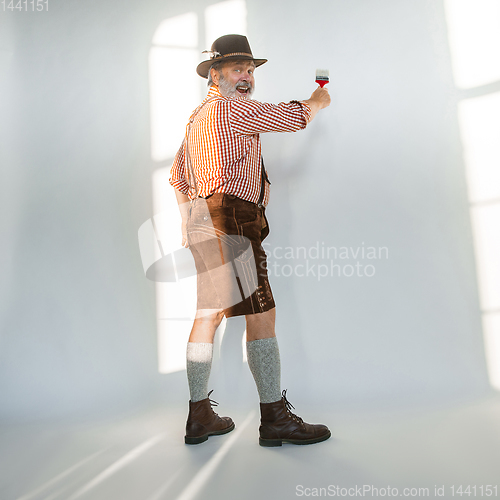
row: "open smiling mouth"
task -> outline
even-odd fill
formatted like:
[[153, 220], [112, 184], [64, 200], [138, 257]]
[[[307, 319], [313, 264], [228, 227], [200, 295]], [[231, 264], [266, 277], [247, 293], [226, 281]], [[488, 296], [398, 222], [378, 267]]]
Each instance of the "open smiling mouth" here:
[[241, 94], [248, 94], [250, 90], [249, 87], [245, 87], [241, 86], [243, 87], [238, 87], [236, 90]]

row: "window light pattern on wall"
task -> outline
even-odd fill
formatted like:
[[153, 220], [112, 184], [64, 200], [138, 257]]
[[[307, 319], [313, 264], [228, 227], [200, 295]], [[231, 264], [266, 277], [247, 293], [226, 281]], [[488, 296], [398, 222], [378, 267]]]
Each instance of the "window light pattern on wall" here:
[[500, 2], [496, 0], [444, 0], [455, 84], [463, 96], [458, 105], [458, 116], [464, 156], [476, 263], [486, 359], [490, 383], [496, 389], [500, 391], [500, 139]]
[[[160, 23], [153, 37], [149, 58], [151, 136], [151, 156], [155, 166], [152, 182], [154, 219], [159, 215], [166, 223], [164, 227], [169, 227], [168, 235], [162, 234], [162, 245], [164, 251], [172, 251], [181, 246], [181, 220], [173, 188], [168, 183], [169, 172], [175, 155], [182, 141], [187, 121], [191, 113], [205, 96], [207, 91], [207, 81], [196, 75], [196, 66], [207, 56], [201, 52], [210, 48], [214, 40], [220, 36], [231, 33], [246, 35], [246, 4], [244, 0], [231, 0], [214, 4], [205, 8], [166, 19]], [[196, 275], [173, 283], [155, 282], [159, 362], [159, 373], [170, 373], [185, 369], [185, 350], [196, 308]]]

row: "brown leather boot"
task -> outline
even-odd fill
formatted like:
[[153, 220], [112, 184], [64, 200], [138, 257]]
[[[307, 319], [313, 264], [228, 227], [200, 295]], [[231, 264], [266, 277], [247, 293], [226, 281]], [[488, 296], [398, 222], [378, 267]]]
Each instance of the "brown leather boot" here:
[[261, 415], [261, 424], [259, 428], [259, 444], [266, 447], [281, 446], [283, 442], [301, 445], [317, 443], [328, 439], [332, 435], [327, 426], [320, 424], [310, 424], [306, 423], [299, 417], [291, 412], [290, 408], [294, 408], [289, 402], [286, 397], [286, 390], [282, 390], [282, 400], [271, 403], [260, 403]]
[[200, 401], [194, 402], [189, 401], [189, 411], [186, 428], [185, 444], [198, 444], [207, 440], [210, 435], [221, 435], [231, 431], [236, 427], [230, 417], [220, 417], [213, 411], [212, 406], [218, 406], [217, 402], [210, 399], [209, 396], [214, 391], [210, 391], [207, 398]]

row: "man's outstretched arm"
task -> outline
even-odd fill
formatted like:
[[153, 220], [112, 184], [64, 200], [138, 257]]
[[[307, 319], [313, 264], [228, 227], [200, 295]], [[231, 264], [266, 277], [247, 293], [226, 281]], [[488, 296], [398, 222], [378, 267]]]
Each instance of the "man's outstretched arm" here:
[[268, 132], [294, 132], [304, 129], [307, 125], [312, 120], [319, 110], [328, 106], [331, 101], [327, 88], [318, 87], [308, 100], [284, 102], [278, 104], [264, 103], [252, 100], [235, 99], [227, 101], [221, 112], [226, 112], [231, 128], [235, 133], [248, 136]]

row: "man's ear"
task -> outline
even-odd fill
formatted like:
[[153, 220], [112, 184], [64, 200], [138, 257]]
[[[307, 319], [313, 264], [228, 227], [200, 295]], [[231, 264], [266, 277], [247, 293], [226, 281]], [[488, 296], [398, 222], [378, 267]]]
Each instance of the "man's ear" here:
[[218, 71], [213, 68], [211, 68], [210, 71], [211, 77], [214, 84], [217, 85], [219, 84], [219, 75]]

